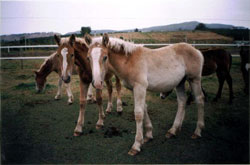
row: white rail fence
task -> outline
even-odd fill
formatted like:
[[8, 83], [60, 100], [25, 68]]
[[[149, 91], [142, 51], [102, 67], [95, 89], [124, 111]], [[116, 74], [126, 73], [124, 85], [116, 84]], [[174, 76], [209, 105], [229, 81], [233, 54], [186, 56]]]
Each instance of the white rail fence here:
[[[59, 46], [57, 45], [24, 45], [20, 46], [0, 46], [0, 49], [8, 49], [8, 54], [10, 51], [10, 49], [14, 49], [31, 48], [56, 48]], [[0, 60], [29, 60], [40, 59], [44, 59], [48, 57], [46, 56], [38, 56], [40, 57], [35, 56], [37, 57], [0, 57]], [[228, 47], [238, 47], [242, 46], [242, 44], [190, 44], [196, 47], [197, 46], [207, 46]], [[162, 46], [173, 45], [170, 43], [162, 43], [156, 44], [150, 43], [152, 44], [142, 44], [140, 45], [147, 46]], [[233, 55], [233, 57], [239, 57], [239, 55]], [[243, 45], [245, 46], [250, 46], [250, 45]]]

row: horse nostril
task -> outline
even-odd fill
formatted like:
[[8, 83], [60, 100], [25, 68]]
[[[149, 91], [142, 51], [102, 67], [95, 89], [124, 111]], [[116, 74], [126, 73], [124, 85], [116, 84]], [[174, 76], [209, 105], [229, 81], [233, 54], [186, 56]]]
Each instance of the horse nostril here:
[[101, 86], [103, 83], [103, 81], [101, 81]]

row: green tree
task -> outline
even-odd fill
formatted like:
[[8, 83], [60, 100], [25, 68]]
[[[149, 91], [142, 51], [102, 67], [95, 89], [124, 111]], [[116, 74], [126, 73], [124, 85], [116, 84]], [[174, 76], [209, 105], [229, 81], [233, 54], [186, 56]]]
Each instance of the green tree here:
[[81, 27], [81, 34], [83, 37], [86, 33], [90, 34], [91, 30], [91, 27]]
[[195, 30], [206, 30], [207, 28], [205, 24], [201, 23], [200, 23], [196, 26]]

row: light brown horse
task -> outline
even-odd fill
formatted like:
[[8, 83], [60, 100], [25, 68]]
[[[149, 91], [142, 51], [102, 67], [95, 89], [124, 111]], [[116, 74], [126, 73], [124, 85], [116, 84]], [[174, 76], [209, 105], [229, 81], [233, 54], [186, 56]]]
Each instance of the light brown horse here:
[[[98, 89], [102, 89], [102, 83], [106, 74], [107, 74], [108, 68], [112, 68], [113, 72], [123, 80], [125, 86], [133, 91], [134, 97], [134, 111], [136, 123], [136, 134], [134, 143], [128, 154], [135, 155], [141, 150], [141, 145], [153, 138], [152, 132], [153, 128], [147, 110], [147, 106], [145, 100], [147, 90], [159, 92], [165, 92], [176, 88], [177, 93], [178, 109], [176, 117], [172, 127], [167, 133], [165, 137], [170, 137], [176, 134], [181, 128], [185, 113], [186, 96], [185, 93], [185, 79], [189, 82], [195, 95], [196, 100], [198, 107], [198, 119], [196, 128], [192, 138], [197, 138], [201, 136], [201, 131], [204, 126], [204, 105], [203, 94], [201, 88], [201, 77], [202, 67], [204, 59], [200, 51], [190, 45], [182, 43], [169, 46], [157, 49], [151, 49], [115, 38], [109, 38], [107, 34], [104, 34], [102, 38], [94, 39], [87, 35], [84, 37], [89, 46], [88, 57], [91, 65], [93, 78], [93, 86]], [[143, 138], [143, 121], [146, 131], [144, 141]]]
[[[57, 73], [59, 77], [58, 82], [58, 90], [56, 95], [55, 98], [57, 100], [61, 98], [62, 84], [61, 74], [60, 63], [59, 58], [57, 53], [53, 53], [46, 59], [37, 71], [35, 71], [35, 75], [36, 87], [37, 92], [40, 93], [44, 88], [46, 83], [46, 79], [49, 75], [50, 73], [54, 71]], [[68, 95], [68, 104], [72, 104], [73, 102], [73, 95], [70, 87], [70, 83], [65, 83], [67, 95]]]
[[[77, 38], [73, 34], [68, 38], [61, 38], [55, 34], [55, 40], [58, 45], [57, 54], [59, 54], [59, 58], [61, 66], [60, 66], [62, 74], [62, 79], [65, 83], [70, 82], [71, 78], [73, 65], [76, 64], [78, 67], [78, 72], [80, 79], [80, 108], [79, 115], [76, 127], [74, 131], [74, 136], [79, 136], [82, 132], [82, 128], [84, 124], [85, 108], [87, 101], [87, 94], [88, 88], [92, 80], [92, 72], [89, 61], [87, 60], [87, 56], [88, 48], [84, 40], [85, 39]], [[99, 118], [96, 124], [96, 128], [99, 129], [104, 126], [104, 121], [105, 115], [103, 110], [102, 101], [102, 90], [98, 89], [96, 91], [96, 100], [98, 105], [99, 113]], [[111, 79], [113, 74], [109, 71], [105, 77], [105, 81], [107, 85], [108, 89], [109, 96], [108, 101], [108, 105], [106, 111], [108, 113], [110, 113], [112, 109], [112, 84]], [[122, 103], [120, 94], [121, 88], [120, 80], [116, 77], [117, 101], [117, 112], [120, 113], [122, 112]]]

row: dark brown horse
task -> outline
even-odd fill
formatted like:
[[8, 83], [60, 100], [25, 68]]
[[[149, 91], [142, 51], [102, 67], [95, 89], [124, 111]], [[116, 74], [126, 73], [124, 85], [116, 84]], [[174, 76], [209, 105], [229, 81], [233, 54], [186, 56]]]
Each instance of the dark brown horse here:
[[[220, 97], [221, 99], [222, 90], [225, 80], [227, 81], [229, 88], [229, 103], [232, 103], [233, 97], [232, 78], [230, 74], [230, 70], [232, 62], [232, 57], [230, 53], [223, 49], [217, 48], [213, 48], [215, 49], [211, 49], [201, 50], [201, 51], [204, 57], [204, 64], [202, 72], [202, 76], [207, 76], [212, 74], [216, 72], [218, 78], [219, 84], [219, 86], [218, 91], [216, 97], [212, 100], [216, 102]], [[161, 93], [161, 98], [164, 99], [165, 97], [171, 93], [172, 92], [167, 92], [169, 93]], [[192, 95], [190, 95], [187, 101], [187, 105], [188, 103], [189, 105], [192, 100]], [[203, 91], [204, 95], [206, 96], [204, 89]]]
[[247, 94], [249, 94], [249, 54], [250, 56], [249, 51], [249, 46], [241, 46], [240, 50], [241, 64], [241, 68], [243, 79], [245, 84], [244, 91]]

